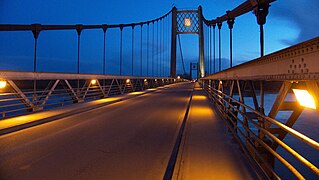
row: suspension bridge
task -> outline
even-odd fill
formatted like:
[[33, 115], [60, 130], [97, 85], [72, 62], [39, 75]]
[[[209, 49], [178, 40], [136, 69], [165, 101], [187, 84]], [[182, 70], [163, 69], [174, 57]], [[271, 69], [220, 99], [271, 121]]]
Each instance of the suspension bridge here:
[[[158, 18], [144, 22], [120, 24], [84, 25], [0, 24], [0, 33], [33, 32], [33, 71], [0, 70], [0, 179], [176, 179], [318, 179], [319, 175], [318, 111], [319, 103], [319, 41], [318, 37], [270, 54], [264, 55], [264, 28], [270, 5], [274, 0], [248, 0], [231, 10], [214, 19], [205, 19], [202, 8], [185, 10], [174, 7], [167, 13]], [[41, 37], [50, 32], [73, 32], [77, 45], [77, 57], [73, 72], [42, 71], [40, 64], [46, 62], [37, 55], [41, 49]], [[260, 30], [260, 57], [233, 67], [233, 42], [232, 32], [237, 18], [252, 11]], [[82, 62], [83, 42], [87, 31], [98, 31], [103, 46], [98, 56], [101, 60], [101, 73], [85, 73]], [[190, 73], [186, 73], [180, 37], [185, 34], [198, 34], [198, 62], [190, 64]], [[221, 28], [229, 28], [229, 69], [222, 69]], [[176, 74], [177, 55], [181, 57], [183, 74]], [[119, 33], [115, 43], [109, 42], [110, 30]], [[117, 45], [118, 50], [110, 52], [107, 47]], [[194, 70], [199, 82], [191, 82]], [[130, 59], [123, 54], [131, 54]]]

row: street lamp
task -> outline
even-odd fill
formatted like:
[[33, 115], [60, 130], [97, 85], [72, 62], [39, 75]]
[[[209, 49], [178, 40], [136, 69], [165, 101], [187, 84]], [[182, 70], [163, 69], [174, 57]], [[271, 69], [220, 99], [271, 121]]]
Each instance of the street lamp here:
[[306, 108], [316, 109], [316, 105], [313, 97], [307, 90], [299, 89], [293, 89], [293, 91], [297, 99], [297, 100], [301, 106], [308, 107]]
[[0, 80], [0, 89], [1, 89], [5, 88], [7, 83], [6, 82], [5, 80]]
[[95, 85], [97, 81], [94, 79], [92, 81], [91, 79], [91, 84], [94, 85]]

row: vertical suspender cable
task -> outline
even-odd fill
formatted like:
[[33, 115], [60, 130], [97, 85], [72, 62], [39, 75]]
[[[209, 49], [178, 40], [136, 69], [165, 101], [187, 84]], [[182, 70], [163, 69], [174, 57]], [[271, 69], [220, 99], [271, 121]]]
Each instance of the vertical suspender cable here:
[[[83, 26], [84, 25], [78, 24], [76, 25], [76, 29], [78, 37], [78, 52], [77, 56], [78, 54], [77, 61], [77, 74], [81, 73], [80, 72], [80, 37]], [[78, 78], [77, 85], [77, 92], [80, 93], [80, 81]]]
[[37, 72], [37, 43], [38, 39], [36, 36], [34, 39], [34, 61], [33, 68], [33, 72]]
[[219, 34], [219, 70], [220, 72], [222, 68], [221, 67], [221, 32], [222, 22], [218, 22], [217, 26], [218, 24]]
[[209, 62], [209, 58], [207, 57], [209, 57], [208, 50], [209, 47], [208, 46], [209, 44], [207, 40], [206, 42], [206, 38], [208, 40], [209, 38], [209, 34], [208, 27], [205, 23], [205, 28], [206, 26], [205, 31], [206, 37], [205, 36], [204, 42], [206, 46], [205, 49], [205, 53], [204, 53], [206, 61], [206, 64], [204, 65], [206, 69], [205, 75], [207, 74], [209, 70], [209, 65], [208, 67]]
[[134, 26], [135, 26], [133, 23], [132, 28], [132, 48], [131, 57], [132, 55], [131, 64], [131, 75], [134, 76]]
[[154, 20], [152, 23], [152, 76], [154, 76], [154, 29], [155, 31], [154, 24]]
[[165, 34], [165, 41], [164, 39], [165, 43], [164, 41], [165, 45], [165, 49], [164, 47], [165, 50], [164, 63], [165, 61], [164, 66], [164, 76], [166, 76], [167, 67], [166, 69], [167, 65], [167, 47], [168, 49], [167, 42], [167, 38], [168, 34], [167, 31], [168, 27], [168, 23], [167, 19], [169, 18], [166, 18], [165, 25], [164, 29], [166, 29]]
[[160, 23], [160, 76], [162, 76], [162, 63], [163, 65], [162, 58], [163, 54], [162, 49], [162, 43], [163, 35], [162, 37], [163, 26], [163, 22], [161, 18]]
[[164, 75], [164, 18], [162, 21], [162, 78]]
[[234, 66], [233, 65], [233, 55], [232, 52], [233, 54], [232, 45], [232, 29], [230, 29], [230, 67]]
[[159, 36], [159, 62], [160, 64], [159, 63], [160, 68], [159, 75], [162, 76], [162, 26], [163, 22], [161, 18], [160, 22], [159, 33], [160, 33]]
[[120, 29], [120, 75], [122, 75], [122, 48], [123, 50], [122, 45], [123, 41], [122, 43], [123, 35], [123, 27], [121, 24]]
[[149, 76], [149, 21], [147, 24], [147, 56], [146, 71], [146, 75]]
[[212, 72], [216, 73], [216, 32], [215, 27], [216, 29], [216, 24], [213, 24], [213, 44], [214, 42], [213, 47], [214, 51], [213, 49], [214, 56], [213, 60], [214, 66], [214, 71]]
[[233, 56], [232, 52], [233, 54], [232, 45], [232, 31], [234, 23], [234, 18], [231, 18], [227, 20], [228, 25], [230, 32], [230, 67], [234, 66], [232, 65], [233, 63]]
[[106, 72], [105, 68], [106, 64], [106, 37], [107, 25], [102, 25], [103, 33], [103, 38], [104, 36], [103, 41], [103, 68], [102, 72], [104, 76], [106, 74], [105, 70]]
[[[33, 27], [34, 25], [34, 30], [32, 31], [34, 36], [34, 57], [33, 72], [36, 73], [37, 71], [37, 52], [38, 36], [40, 32], [40, 24], [34, 24]], [[37, 83], [36, 79], [34, 79], [33, 84], [33, 104], [36, 105], [37, 103], [37, 92], [36, 94], [37, 88]]]
[[[34, 38], [34, 72], [37, 72], [36, 66], [37, 54], [37, 39], [39, 38]], [[37, 83], [36, 79], [34, 79], [33, 86], [34, 90], [33, 95], [33, 104], [36, 105], [37, 103], [37, 92], [36, 94], [37, 88]]]
[[80, 72], [80, 32], [78, 35], [78, 44], [77, 59], [77, 74], [81, 73]]
[[140, 37], [140, 76], [142, 76], [142, 66], [143, 68], [142, 63], [142, 48], [143, 46], [142, 45], [143, 41], [142, 43], [143, 37], [142, 35], [143, 31], [143, 24], [141, 24]]
[[257, 20], [258, 25], [259, 23], [260, 29], [260, 49], [261, 57], [265, 56], [264, 55], [264, 31], [263, 26], [266, 22], [266, 18], [269, 12], [269, 7], [270, 7], [269, 3], [265, 3], [267, 2], [258, 4], [258, 6], [254, 11], [255, 16], [256, 14]]
[[[104, 76], [106, 73], [106, 37], [107, 25], [105, 24], [102, 25], [103, 34], [104, 38], [103, 39], [103, 72], [102, 70]], [[103, 78], [103, 89], [105, 92], [105, 78]]]
[[[168, 25], [167, 30], [167, 64], [168, 62], [167, 67], [171, 66], [170, 65], [170, 60], [171, 52], [171, 48], [170, 46], [171, 44], [170, 40], [171, 36], [170, 32], [171, 34], [170, 19], [172, 18], [167, 18], [167, 27]], [[167, 68], [167, 75], [168, 77], [170, 72], [170, 68]]]
[[159, 34], [158, 21], [157, 22], [157, 36], [156, 40], [157, 38], [156, 42], [157, 41], [156, 45], [157, 43], [156, 48], [156, 58], [157, 56], [156, 60], [157, 59], [156, 68], [157, 70], [156, 71], [158, 72], [156, 73], [158, 77], [159, 75], [159, 52], [158, 54], [159, 50], [158, 47], [159, 47], [158, 43], [159, 45]]
[[209, 74], [212, 74], [212, 33], [211, 24], [209, 27], [209, 45], [210, 43], [209, 50], [209, 62], [210, 60], [209, 67]]

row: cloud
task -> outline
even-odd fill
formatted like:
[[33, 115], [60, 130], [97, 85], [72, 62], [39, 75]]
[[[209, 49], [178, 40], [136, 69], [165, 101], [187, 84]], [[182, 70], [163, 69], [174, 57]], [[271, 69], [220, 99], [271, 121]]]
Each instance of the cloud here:
[[299, 43], [304, 41], [315, 37], [319, 35], [319, 20], [318, 22], [319, 16], [319, 12], [317, 9], [319, 6], [319, 1], [317, 0], [300, 0], [296, 1], [277, 1], [273, 3], [270, 9], [270, 15], [275, 17], [284, 19], [289, 21], [295, 24], [300, 30], [300, 32], [297, 38], [293, 41], [285, 41], [282, 43], [294, 44]]

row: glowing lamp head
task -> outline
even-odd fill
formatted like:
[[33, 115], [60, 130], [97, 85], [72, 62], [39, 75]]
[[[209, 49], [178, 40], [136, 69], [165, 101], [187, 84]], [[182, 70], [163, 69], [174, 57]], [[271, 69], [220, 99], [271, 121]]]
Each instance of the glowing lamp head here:
[[157, 80], [158, 79], [155, 79], [155, 83]]
[[184, 18], [184, 26], [186, 27], [190, 27], [191, 25], [191, 18]]
[[7, 81], [1, 80], [0, 83], [0, 89], [5, 88], [7, 83], [5, 82]]
[[144, 79], [144, 82], [147, 82], [147, 79]]
[[180, 79], [180, 76], [177, 76], [177, 79]]
[[92, 81], [91, 79], [91, 84], [94, 85], [96, 84], [97, 80], [93, 79]]
[[306, 90], [297, 89], [293, 89], [293, 91], [297, 99], [297, 100], [301, 106], [308, 107], [306, 108], [316, 109], [316, 105], [314, 99], [310, 93]]
[[130, 79], [128, 79], [127, 78], [126, 83], [130, 83]]

